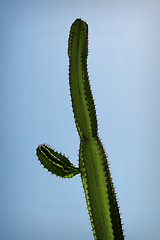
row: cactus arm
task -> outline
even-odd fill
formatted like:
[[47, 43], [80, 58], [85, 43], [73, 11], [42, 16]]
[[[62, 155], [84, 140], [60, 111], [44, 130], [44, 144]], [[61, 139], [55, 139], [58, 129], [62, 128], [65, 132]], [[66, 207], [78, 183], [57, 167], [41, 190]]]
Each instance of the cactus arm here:
[[53, 174], [54, 174], [60, 177], [67, 178], [71, 178], [80, 172], [79, 168], [78, 168], [71, 163], [67, 157], [55, 151], [50, 147], [44, 144], [40, 144], [42, 145], [39, 145], [36, 151], [38, 157], [42, 165], [49, 171]]

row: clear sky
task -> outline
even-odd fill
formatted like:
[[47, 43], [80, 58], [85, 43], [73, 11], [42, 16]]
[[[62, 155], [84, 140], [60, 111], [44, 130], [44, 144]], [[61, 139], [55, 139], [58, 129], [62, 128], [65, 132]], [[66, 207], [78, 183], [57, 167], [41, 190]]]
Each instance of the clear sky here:
[[89, 74], [97, 111], [99, 127], [99, 135], [105, 147], [110, 163], [113, 180], [115, 184], [127, 240], [159, 240], [160, 233], [159, 226], [160, 206], [159, 176], [160, 162], [160, 109], [159, 105], [160, 99], [160, 25], [160, 6], [159, 1], [135, 1], [87, 0], [75, 1], [55, 0], [9, 1], [0, 1], [0, 105], [1, 109], [0, 128], [1, 137], [0, 178], [1, 191], [0, 200], [0, 235], [2, 240], [93, 240], [91, 228], [83, 191], [81, 180], [79, 175], [71, 179], [61, 179], [50, 174], [40, 164], [35, 154], [37, 145], [45, 143], [67, 155], [74, 164], [78, 165], [78, 158], [79, 138], [75, 127], [71, 105], [68, 78], [68, 66], [67, 45], [70, 26], [76, 18], [81, 18], [89, 24], [89, 53], [88, 64]]

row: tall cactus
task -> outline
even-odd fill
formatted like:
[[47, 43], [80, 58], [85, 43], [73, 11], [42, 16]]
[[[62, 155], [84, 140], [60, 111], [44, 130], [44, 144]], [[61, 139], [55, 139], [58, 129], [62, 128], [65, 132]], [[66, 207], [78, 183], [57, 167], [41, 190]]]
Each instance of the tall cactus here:
[[120, 215], [115, 192], [108, 164], [108, 160], [101, 141], [100, 140], [98, 134], [98, 129], [96, 112], [88, 76], [87, 67], [88, 45], [88, 24], [80, 19], [76, 19], [71, 27], [68, 44], [69, 68], [69, 80], [72, 104], [75, 121], [80, 138], [79, 159], [79, 167], [74, 166], [65, 156], [55, 151], [45, 144], [39, 145], [37, 149], [37, 155], [40, 161], [49, 171], [58, 176], [66, 178], [70, 178], [79, 173], [80, 173], [84, 189], [93, 232], [95, 240], [119, 240], [124, 239]]

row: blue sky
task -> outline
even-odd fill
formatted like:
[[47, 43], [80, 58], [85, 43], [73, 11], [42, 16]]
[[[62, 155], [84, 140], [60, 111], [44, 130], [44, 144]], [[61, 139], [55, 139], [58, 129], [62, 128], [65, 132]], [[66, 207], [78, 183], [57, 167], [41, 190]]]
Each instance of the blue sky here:
[[160, 45], [159, 18], [160, 4], [156, 1], [83, 1], [61, 1], [19, 1], [0, 1], [0, 44], [1, 50], [0, 59], [1, 71], [0, 75], [1, 139], [1, 157], [0, 180], [1, 184], [0, 225], [1, 239], [9, 240], [30, 239], [46, 240], [83, 239], [93, 239], [80, 176], [76, 176], [72, 179], [61, 179], [50, 174], [40, 165], [35, 154], [36, 147], [42, 143], [46, 143], [67, 155], [74, 164], [78, 165], [78, 158], [79, 138], [75, 127], [71, 105], [68, 80], [68, 66], [67, 45], [70, 26], [76, 18], [81, 18], [89, 24], [89, 46], [88, 69], [97, 111], [99, 127], [99, 135], [105, 147], [109, 160], [113, 179], [118, 197], [127, 240], [159, 240], [160, 195], [159, 188], [159, 181], [160, 155], [159, 151], [160, 133], [160, 110], [159, 106], [160, 72], [159, 66], [160, 58]]

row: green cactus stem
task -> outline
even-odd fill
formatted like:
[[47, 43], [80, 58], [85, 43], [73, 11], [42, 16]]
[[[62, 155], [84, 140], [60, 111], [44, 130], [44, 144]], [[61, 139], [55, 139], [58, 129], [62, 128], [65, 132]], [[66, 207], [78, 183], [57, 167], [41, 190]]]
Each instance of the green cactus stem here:
[[69, 80], [72, 104], [76, 127], [80, 137], [79, 160], [79, 167], [74, 166], [65, 156], [55, 151], [45, 144], [39, 145], [37, 149], [37, 156], [46, 169], [56, 175], [65, 178], [70, 178], [80, 173], [83, 185], [92, 227], [95, 240], [120, 240], [124, 238], [121, 220], [115, 191], [111, 176], [108, 162], [106, 154], [98, 135], [98, 128], [96, 112], [88, 75], [87, 67], [88, 45], [88, 24], [80, 19], [76, 19], [71, 27], [68, 44], [69, 68]]

